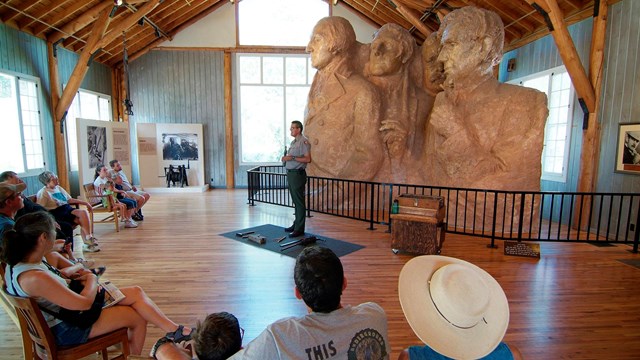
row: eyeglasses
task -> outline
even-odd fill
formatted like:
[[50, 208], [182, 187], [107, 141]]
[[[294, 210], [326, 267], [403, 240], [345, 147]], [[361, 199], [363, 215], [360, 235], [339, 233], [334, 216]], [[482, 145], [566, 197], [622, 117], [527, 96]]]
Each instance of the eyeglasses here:
[[242, 327], [239, 327], [241, 335], [241, 340], [243, 340], [244, 335], [245, 331]]

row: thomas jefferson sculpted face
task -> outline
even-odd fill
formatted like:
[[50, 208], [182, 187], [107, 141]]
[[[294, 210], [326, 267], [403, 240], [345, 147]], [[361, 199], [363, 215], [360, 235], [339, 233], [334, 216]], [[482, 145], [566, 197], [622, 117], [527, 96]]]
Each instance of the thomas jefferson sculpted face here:
[[405, 33], [402, 28], [395, 24], [386, 24], [375, 34], [375, 38], [371, 44], [371, 49], [369, 67], [370, 74], [377, 76], [384, 75], [390, 75], [398, 73], [409, 59], [413, 52], [412, 41], [411, 35], [407, 32]]

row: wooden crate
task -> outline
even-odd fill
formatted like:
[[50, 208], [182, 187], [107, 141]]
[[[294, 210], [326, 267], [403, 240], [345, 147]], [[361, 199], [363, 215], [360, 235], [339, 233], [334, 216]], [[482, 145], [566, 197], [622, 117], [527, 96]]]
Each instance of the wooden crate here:
[[408, 214], [392, 214], [391, 219], [392, 239], [391, 246], [393, 253], [398, 253], [399, 251], [417, 254], [433, 255], [440, 254], [443, 243], [445, 239], [446, 227], [446, 223], [431, 217], [420, 216]]
[[430, 217], [437, 219], [438, 222], [443, 221], [445, 216], [446, 208], [444, 204], [444, 197], [438, 196], [407, 194], [402, 194], [397, 198], [399, 207], [398, 214], [409, 214]]

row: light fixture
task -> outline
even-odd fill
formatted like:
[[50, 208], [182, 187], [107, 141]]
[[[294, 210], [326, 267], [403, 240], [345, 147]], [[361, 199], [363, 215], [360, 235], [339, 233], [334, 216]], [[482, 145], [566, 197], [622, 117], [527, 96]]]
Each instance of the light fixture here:
[[334, 6], [337, 5], [338, 1], [339, 0], [331, 0], [331, 1]]
[[114, 0], [114, 5], [117, 6], [121, 6], [123, 4], [123, 0]]
[[144, 18], [145, 17], [141, 18], [140, 19], [137, 23], [139, 26], [143, 26], [144, 24]]

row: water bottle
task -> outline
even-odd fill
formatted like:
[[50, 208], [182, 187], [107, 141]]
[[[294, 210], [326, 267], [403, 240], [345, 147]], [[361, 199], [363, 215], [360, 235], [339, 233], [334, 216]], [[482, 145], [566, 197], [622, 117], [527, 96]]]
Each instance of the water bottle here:
[[394, 214], [398, 214], [399, 212], [399, 204], [397, 199], [396, 198], [393, 202], [391, 209], [391, 213]]

